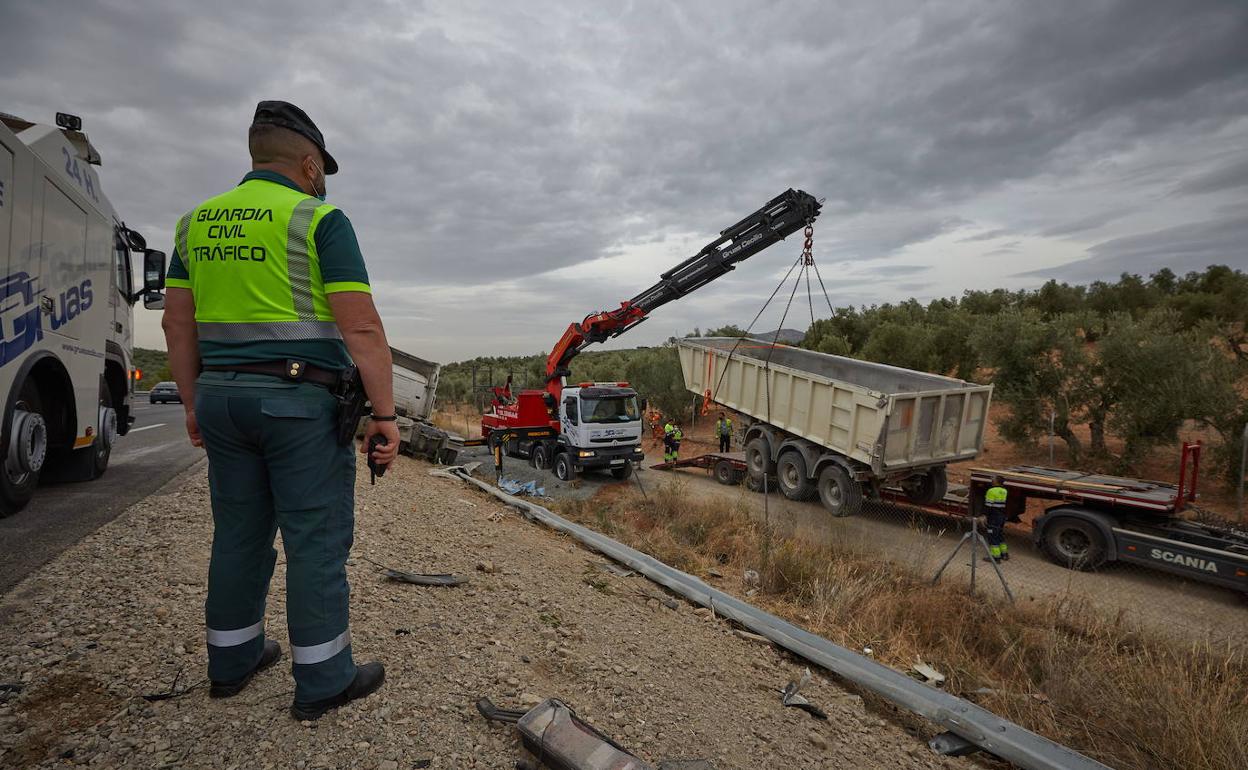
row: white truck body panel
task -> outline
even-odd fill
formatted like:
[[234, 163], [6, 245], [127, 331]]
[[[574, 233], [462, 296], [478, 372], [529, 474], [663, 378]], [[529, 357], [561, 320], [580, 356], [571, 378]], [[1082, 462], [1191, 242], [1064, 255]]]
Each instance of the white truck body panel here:
[[[119, 233], [120, 225], [94, 168], [86, 161], [94, 152], [83, 135], [4, 116], [0, 123], [0, 286], [0, 395], [11, 405], [31, 365], [49, 358], [64, 370], [73, 386], [72, 435], [64, 437], [73, 448], [87, 452], [100, 431], [100, 398], [107, 368], [117, 387], [112, 407], [127, 416], [131, 393], [132, 307], [129, 297], [133, 291], [129, 251]], [[124, 433], [128, 426], [124, 418], [117, 427]]]
[[877, 474], [976, 458], [982, 447], [992, 387], [975, 385], [961, 380], [787, 346], [746, 338], [691, 338], [676, 341], [686, 388], [699, 395], [710, 393], [713, 401], [869, 466]]

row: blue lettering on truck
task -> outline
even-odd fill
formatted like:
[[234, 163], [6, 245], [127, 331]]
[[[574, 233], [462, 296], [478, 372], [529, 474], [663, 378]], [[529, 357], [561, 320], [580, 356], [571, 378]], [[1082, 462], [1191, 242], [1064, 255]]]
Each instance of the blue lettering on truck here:
[[[38, 279], [23, 271], [12, 274], [0, 281], [0, 367], [17, 359], [37, 342], [43, 339], [42, 316], [38, 300], [36, 287]], [[87, 279], [59, 293], [58, 301], [50, 317], [52, 330], [59, 329], [90, 308], [94, 300], [91, 280]]]

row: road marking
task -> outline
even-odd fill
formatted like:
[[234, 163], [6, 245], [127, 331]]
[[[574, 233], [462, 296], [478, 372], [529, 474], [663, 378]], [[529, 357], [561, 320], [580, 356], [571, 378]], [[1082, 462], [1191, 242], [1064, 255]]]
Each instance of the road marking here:
[[135, 433], [154, 428], [162, 427], [168, 424], [165, 423], [158, 423], [156, 424], [148, 425], [136, 428], [131, 428], [127, 435]]

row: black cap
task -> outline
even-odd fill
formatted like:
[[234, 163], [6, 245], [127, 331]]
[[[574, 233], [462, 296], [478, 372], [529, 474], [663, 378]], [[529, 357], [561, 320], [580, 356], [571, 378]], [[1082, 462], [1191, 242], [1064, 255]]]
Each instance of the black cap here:
[[266, 124], [279, 126], [293, 131], [303, 136], [315, 144], [321, 152], [324, 160], [324, 173], [329, 176], [338, 172], [338, 164], [325, 148], [324, 140], [320, 131], [304, 111], [292, 104], [284, 101], [260, 101], [257, 106], [252, 125]]

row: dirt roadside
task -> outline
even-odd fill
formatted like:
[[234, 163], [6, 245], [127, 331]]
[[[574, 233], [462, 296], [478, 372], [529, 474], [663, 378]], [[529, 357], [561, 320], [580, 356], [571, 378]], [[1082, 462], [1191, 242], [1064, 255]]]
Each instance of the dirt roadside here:
[[[780, 705], [778, 692], [803, 666], [771, 648], [740, 639], [727, 626], [683, 604], [671, 611], [650, 596], [656, 589], [640, 578], [608, 576], [593, 565], [602, 560], [571, 542], [524, 521], [497, 502], [454, 481], [431, 477], [423, 463], [402, 458], [377, 486], [358, 486], [356, 544], [348, 568], [352, 583], [352, 631], [358, 660], [383, 659], [389, 678], [380, 694], [305, 726], [286, 713], [293, 687], [285, 663], [262, 675], [237, 699], [210, 701], [202, 684], [180, 697], [150, 703], [137, 696], [174, 691], [202, 682], [205, 663], [202, 617], [211, 529], [205, 465], [196, 466], [70, 549], [0, 598], [13, 621], [0, 631], [0, 683], [20, 684], [20, 692], [0, 696], [0, 767], [262, 768], [511, 768], [516, 756], [512, 729], [485, 724], [472, 705], [483, 694], [510, 708], [558, 695], [593, 724], [649, 760], [706, 758], [720, 768], [796, 767], [931, 768], [972, 767], [970, 761], [935, 757], [917, 735], [865, 708], [862, 701], [819, 673], [803, 692], [830, 714], [826, 723]], [[365, 558], [408, 571], [462, 573], [472, 580], [466, 587], [437, 589], [387, 582]], [[269, 635], [286, 645], [283, 597], [284, 566], [280, 557], [266, 620]]]
[[[760, 521], [766, 516], [781, 535], [819, 544], [841, 544], [863, 553], [876, 554], [922, 575], [934, 575], [957, 545], [962, 533], [960, 522], [941, 516], [922, 517], [909, 507], [870, 503], [855, 517], [833, 518], [818, 501], [792, 502], [776, 492], [769, 495], [765, 512], [762, 494], [747, 491], [744, 487], [719, 485], [706, 471], [694, 468], [671, 471], [644, 470], [624, 485], [603, 474], [585, 473], [574, 483], [559, 482], [550, 471], [537, 471], [520, 458], [506, 458], [502, 477], [523, 482], [534, 481], [554, 500], [591, 498], [597, 494], [641, 495], [641, 490], [672, 483], [684, 484], [684, 493], [701, 499], [712, 497], [741, 508]], [[1049, 597], [1083, 597], [1110, 616], [1133, 622], [1179, 640], [1243, 646], [1248, 643], [1244, 629], [1248, 600], [1234, 591], [1127, 564], [1115, 564], [1093, 573], [1073, 571], [1054, 564], [1031, 544], [1029, 525], [1011, 526], [1007, 535], [1012, 559], [1003, 568], [1008, 583], [1020, 602]], [[964, 548], [945, 570], [945, 579], [964, 580], [969, 577], [969, 548]], [[494, 482], [492, 460], [484, 449], [463, 453], [460, 461], [482, 461], [477, 476]], [[1002, 591], [989, 566], [981, 563], [977, 578], [985, 592], [999, 596]], [[685, 455], [693, 456], [713, 449], [696, 442]], [[647, 444], [648, 458], [656, 454]]]

